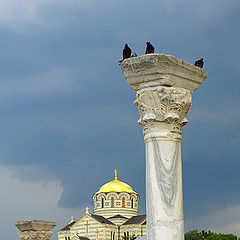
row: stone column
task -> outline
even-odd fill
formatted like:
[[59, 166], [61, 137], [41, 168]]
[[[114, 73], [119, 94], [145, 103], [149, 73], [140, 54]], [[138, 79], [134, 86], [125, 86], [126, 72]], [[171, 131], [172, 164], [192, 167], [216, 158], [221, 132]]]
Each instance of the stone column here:
[[21, 232], [18, 233], [19, 238], [23, 240], [49, 240], [51, 235], [54, 233], [50, 232], [49, 231], [56, 226], [56, 223], [55, 222], [51, 222], [38, 220], [26, 220], [24, 221], [17, 221], [15, 224], [16, 226]]
[[121, 66], [124, 76], [129, 84], [136, 92], [136, 99], [135, 104], [140, 112], [140, 118], [138, 122], [143, 128], [143, 133], [146, 146], [146, 199], [147, 221], [147, 240], [184, 240], [184, 227], [183, 204], [182, 181], [181, 139], [181, 133], [182, 127], [188, 123], [186, 115], [190, 108], [192, 103], [192, 92], [196, 90], [208, 75], [204, 70], [174, 57], [175, 56], [160, 54], [149, 54], [143, 56], [135, 57], [124, 60]]

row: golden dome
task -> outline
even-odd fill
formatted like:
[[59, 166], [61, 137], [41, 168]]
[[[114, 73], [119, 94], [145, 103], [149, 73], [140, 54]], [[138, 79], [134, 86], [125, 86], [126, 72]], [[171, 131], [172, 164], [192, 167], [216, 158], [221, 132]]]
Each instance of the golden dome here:
[[135, 193], [137, 193], [133, 191], [132, 187], [131, 187], [127, 184], [123, 182], [118, 180], [117, 177], [117, 170], [115, 170], [115, 178], [114, 180], [103, 185], [96, 194], [102, 193], [115, 192], [119, 193], [120, 192]]

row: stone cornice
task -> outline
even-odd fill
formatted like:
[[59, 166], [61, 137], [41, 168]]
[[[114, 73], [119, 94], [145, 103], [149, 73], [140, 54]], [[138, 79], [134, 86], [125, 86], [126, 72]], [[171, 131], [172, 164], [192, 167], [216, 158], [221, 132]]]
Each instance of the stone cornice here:
[[149, 54], [141, 56], [125, 59], [121, 65], [123, 74], [130, 86], [135, 90], [139, 90], [143, 88], [154, 86], [160, 86], [178, 87], [187, 89], [192, 92], [196, 90], [201, 84], [207, 76], [207, 73], [202, 69], [175, 57], [170, 55], [160, 54]]

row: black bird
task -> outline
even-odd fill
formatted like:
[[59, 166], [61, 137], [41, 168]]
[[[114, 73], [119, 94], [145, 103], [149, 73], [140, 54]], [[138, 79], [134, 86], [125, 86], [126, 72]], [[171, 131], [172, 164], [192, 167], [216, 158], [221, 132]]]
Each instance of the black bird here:
[[204, 63], [203, 58], [198, 59], [200, 60], [195, 61], [194, 65], [200, 68], [203, 68]]
[[122, 60], [132, 57], [134, 57], [135, 55], [138, 56], [133, 52], [132, 51], [128, 46], [126, 43], [125, 46], [123, 50], [123, 59], [119, 61], [119, 65], [122, 65], [120, 64], [124, 61]]
[[131, 56], [132, 51], [128, 46], [126, 43], [125, 46], [123, 50], [123, 60], [127, 58], [130, 58]]
[[154, 47], [150, 42], [146, 42], [147, 46], [146, 49], [145, 54], [154, 53]]

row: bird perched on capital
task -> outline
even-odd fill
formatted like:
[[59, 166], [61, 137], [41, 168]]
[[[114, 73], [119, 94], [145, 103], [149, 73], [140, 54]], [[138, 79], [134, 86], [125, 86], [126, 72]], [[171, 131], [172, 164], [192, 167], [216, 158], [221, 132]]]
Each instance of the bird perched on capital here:
[[200, 60], [195, 61], [194, 65], [200, 68], [203, 68], [204, 63], [203, 58], [198, 59]]
[[145, 53], [146, 54], [154, 53], [154, 47], [150, 42], [146, 42], [147, 45]]
[[128, 44], [125, 44], [125, 46], [123, 50], [123, 60], [127, 58], [130, 58], [131, 56], [132, 51], [131, 48], [129, 48]]
[[[119, 61], [119, 64], [120, 66], [124, 59], [126, 59], [132, 57], [132, 52], [131, 48], [129, 48], [128, 44], [125, 44], [125, 46], [123, 50], [123, 59]], [[135, 55], [137, 54], [133, 53], [135, 57]]]

